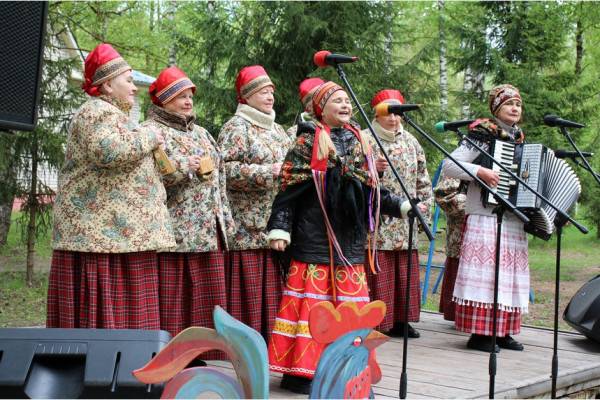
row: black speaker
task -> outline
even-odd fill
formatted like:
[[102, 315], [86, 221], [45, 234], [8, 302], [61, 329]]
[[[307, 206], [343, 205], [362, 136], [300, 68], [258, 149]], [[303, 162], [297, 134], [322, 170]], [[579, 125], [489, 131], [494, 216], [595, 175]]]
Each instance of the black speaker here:
[[572, 298], [564, 311], [563, 318], [570, 326], [590, 339], [600, 343], [600, 274], [583, 285]]
[[42, 66], [45, 30], [48, 7], [47, 1], [1, 1], [0, 6], [0, 129], [33, 130], [37, 121], [37, 112], [42, 71]]
[[172, 339], [167, 331], [85, 329], [64, 329], [6, 328], [0, 330], [0, 398], [160, 398], [164, 385], [145, 385], [135, 379], [131, 372], [143, 366]]

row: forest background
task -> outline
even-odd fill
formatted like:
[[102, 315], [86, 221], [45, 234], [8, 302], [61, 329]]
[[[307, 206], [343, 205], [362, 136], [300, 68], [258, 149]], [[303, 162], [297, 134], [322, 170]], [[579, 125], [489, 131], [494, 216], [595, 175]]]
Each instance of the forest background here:
[[[50, 39], [68, 28], [82, 51], [89, 51], [101, 42], [111, 43], [136, 70], [155, 77], [166, 66], [176, 64], [186, 72], [198, 87], [194, 101], [199, 123], [215, 135], [236, 109], [235, 77], [241, 66], [263, 64], [276, 86], [276, 121], [288, 128], [301, 110], [297, 86], [302, 79], [313, 76], [339, 81], [334, 68], [317, 69], [311, 60], [314, 53], [322, 49], [359, 56], [360, 61], [344, 67], [360, 102], [366, 109], [373, 94], [384, 87], [400, 89], [408, 102], [424, 105], [410, 117], [450, 151], [458, 143], [454, 134], [433, 134], [436, 121], [488, 117], [487, 93], [497, 83], [511, 83], [522, 91], [524, 115], [521, 125], [529, 142], [571, 150], [567, 142], [557, 129], [543, 126], [543, 115], [550, 113], [586, 124], [586, 128], [572, 133], [581, 150], [596, 151], [600, 142], [600, 5], [592, 2], [457, 2], [443, 1], [395, 2], [373, 1], [349, 2], [245, 2], [222, 1], [188, 2], [153, 0], [141, 2], [50, 2], [44, 78], [42, 84], [43, 117], [34, 133], [0, 131], [0, 273], [9, 273], [13, 289], [0, 291], [0, 324], [38, 323], [26, 318], [11, 322], [5, 317], [14, 310], [15, 294], [22, 287], [23, 275], [19, 266], [26, 265], [26, 283], [37, 290], [38, 306], [43, 307], [49, 255], [48, 230], [51, 225], [51, 206], [43, 200], [49, 193], [35, 177], [39, 161], [56, 168], [62, 164], [66, 129], [73, 110], [85, 99], [80, 89], [58, 84], [67, 80], [76, 60], [56, 60], [49, 56], [57, 42]], [[576, 169], [584, 187], [575, 216], [593, 230], [587, 237], [570, 228], [566, 257], [572, 266], [567, 266], [564, 278], [574, 280], [574, 289], [599, 272], [600, 188], [586, 171]], [[533, 275], [538, 265], [549, 283], [553, 278], [552, 244], [533, 239], [531, 249]], [[443, 156], [417, 133], [413, 132], [425, 149], [431, 177]], [[14, 198], [23, 198], [25, 207], [17, 215], [11, 212]], [[17, 183], [17, 176], [29, 177], [26, 186]], [[600, 157], [594, 157], [591, 164], [600, 171]], [[33, 268], [40, 265], [41, 274], [37, 279]]]

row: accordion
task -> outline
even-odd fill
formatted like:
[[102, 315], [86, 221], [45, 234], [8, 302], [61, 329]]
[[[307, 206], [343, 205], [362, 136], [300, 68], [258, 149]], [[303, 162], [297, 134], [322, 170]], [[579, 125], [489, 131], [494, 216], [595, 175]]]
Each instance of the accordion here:
[[[490, 143], [490, 154], [505, 167], [521, 178], [524, 182], [543, 196], [564, 212], [570, 209], [576, 202], [581, 192], [581, 185], [577, 176], [569, 164], [562, 159], [556, 158], [553, 151], [540, 144], [518, 144], [495, 140]], [[544, 240], [548, 240], [554, 231], [555, 227], [554, 221], [557, 211], [519, 182], [515, 180], [497, 165], [486, 157], [483, 165], [495, 171], [500, 175], [499, 185], [493, 190], [513, 204], [531, 220], [525, 226], [525, 231]], [[484, 204], [496, 205], [497, 203], [492, 194], [486, 192], [482, 199]]]

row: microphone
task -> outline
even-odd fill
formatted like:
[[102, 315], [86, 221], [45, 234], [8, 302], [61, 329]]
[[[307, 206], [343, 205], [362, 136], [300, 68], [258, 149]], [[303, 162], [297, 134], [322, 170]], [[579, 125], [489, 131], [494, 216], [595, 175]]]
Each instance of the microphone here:
[[457, 121], [449, 122], [441, 121], [435, 124], [435, 128], [436, 132], [441, 133], [445, 132], [446, 131], [455, 131], [459, 128], [469, 125], [475, 121], [476, 120], [461, 120]]
[[420, 108], [421, 104], [390, 104], [383, 102], [374, 107], [376, 116], [386, 116], [390, 114], [402, 115], [404, 112], [411, 111], [415, 110]]
[[314, 54], [313, 60], [315, 64], [319, 67], [334, 66], [338, 64], [347, 63], [351, 63], [357, 61], [359, 57], [332, 53], [326, 50], [322, 50]]
[[585, 126], [586, 125], [567, 120], [561, 118], [555, 115], [548, 114], [544, 116], [543, 120], [546, 125], [553, 127], [557, 126], [561, 127], [580, 128], [584, 128]]
[[[553, 151], [556, 157], [561, 159], [568, 158], [574, 159], [581, 156], [575, 151], [571, 151], [558, 149]], [[585, 157], [591, 157], [595, 154], [591, 152], [581, 152], [581, 154]]]

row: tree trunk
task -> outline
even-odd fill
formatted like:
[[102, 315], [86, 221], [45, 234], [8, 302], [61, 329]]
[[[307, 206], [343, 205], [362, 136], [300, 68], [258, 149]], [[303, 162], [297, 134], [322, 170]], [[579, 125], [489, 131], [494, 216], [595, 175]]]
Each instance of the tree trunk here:
[[174, 29], [175, 28], [174, 19], [176, 8], [176, 0], [171, 0], [171, 2], [168, 13], [168, 18], [171, 31], [173, 32], [171, 36], [171, 43], [169, 47], [169, 66], [175, 66], [177, 61], [176, 58], [176, 49]]
[[[464, 73], [463, 86], [462, 90], [464, 95], [467, 96], [472, 92], [473, 88], [473, 76], [471, 68], [468, 66]], [[470, 108], [470, 104], [467, 98], [465, 98], [462, 105], [461, 112], [461, 117], [464, 119], [468, 119], [471, 113]]]
[[16, 169], [9, 165], [1, 175], [3, 186], [0, 191], [0, 246], [7, 244], [7, 238], [11, 224], [11, 220], [12, 208], [15, 196], [16, 182]]
[[[582, 21], [580, 15], [577, 20], [576, 27], [576, 53], [575, 70], [575, 74], [579, 77], [581, 74], [581, 67], [583, 55], [583, 37], [584, 29]], [[581, 3], [580, 6], [584, 6]]]
[[439, 16], [439, 70], [440, 76], [439, 80], [440, 92], [440, 104], [442, 116], [443, 118], [447, 117], [448, 107], [448, 81], [447, 70], [446, 47], [446, 41], [444, 27], [444, 16], [445, 0], [438, 0]]
[[[151, 33], [154, 31], [155, 21], [155, 4], [154, 0], [150, 0], [149, 3], [149, 30]], [[149, 69], [150, 63], [150, 54], [146, 52], [146, 69]]]
[[12, 207], [14, 200], [14, 196], [2, 196], [5, 198], [0, 203], [0, 246], [7, 244], [7, 239], [11, 224]]
[[28, 202], [28, 209], [29, 215], [27, 233], [27, 250], [26, 273], [26, 282], [29, 287], [33, 286], [34, 261], [35, 255], [36, 231], [36, 216], [38, 208], [37, 189], [38, 150], [38, 141], [37, 132], [34, 130], [32, 140], [33, 140], [31, 152], [31, 175], [30, 188]]
[[481, 72], [476, 74], [473, 78], [473, 88], [474, 92], [476, 95], [480, 100], [484, 100], [485, 98], [485, 92], [484, 87], [485, 75]]

